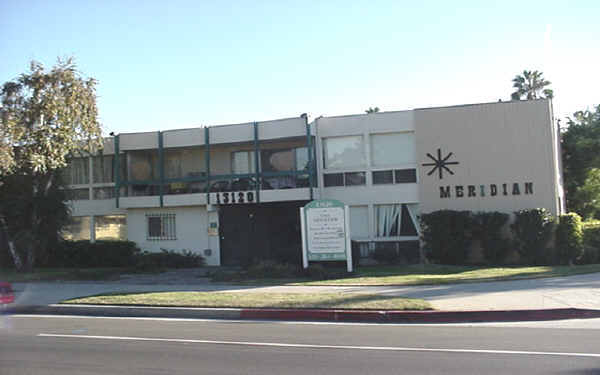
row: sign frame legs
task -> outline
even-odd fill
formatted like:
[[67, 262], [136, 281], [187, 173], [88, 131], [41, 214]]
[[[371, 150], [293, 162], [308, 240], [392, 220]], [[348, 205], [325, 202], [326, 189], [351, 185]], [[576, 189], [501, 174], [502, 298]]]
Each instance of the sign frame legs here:
[[350, 229], [350, 210], [348, 205], [344, 205], [345, 223], [346, 246], [346, 250], [347, 272], [353, 272], [353, 266], [352, 255]]
[[305, 212], [304, 207], [300, 207], [301, 229], [302, 250], [302, 254], [303, 268], [306, 269], [308, 268], [308, 258], [307, 249], [305, 219]]

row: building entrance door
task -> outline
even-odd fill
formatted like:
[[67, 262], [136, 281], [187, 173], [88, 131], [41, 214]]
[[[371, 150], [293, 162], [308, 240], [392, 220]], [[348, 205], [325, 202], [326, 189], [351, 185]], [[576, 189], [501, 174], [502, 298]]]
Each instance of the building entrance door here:
[[299, 209], [306, 201], [233, 205], [220, 205], [219, 212], [221, 266], [245, 266], [261, 260], [271, 259], [282, 262], [295, 262], [301, 260], [301, 247]]

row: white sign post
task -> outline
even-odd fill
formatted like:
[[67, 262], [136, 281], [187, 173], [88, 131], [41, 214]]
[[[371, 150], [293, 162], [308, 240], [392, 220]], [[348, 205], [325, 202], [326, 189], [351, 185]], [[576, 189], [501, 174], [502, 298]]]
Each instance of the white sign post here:
[[333, 200], [315, 200], [300, 209], [303, 257], [303, 267], [307, 269], [309, 261], [325, 261], [346, 260], [348, 272], [352, 272], [352, 260], [350, 234], [349, 208], [339, 201]]

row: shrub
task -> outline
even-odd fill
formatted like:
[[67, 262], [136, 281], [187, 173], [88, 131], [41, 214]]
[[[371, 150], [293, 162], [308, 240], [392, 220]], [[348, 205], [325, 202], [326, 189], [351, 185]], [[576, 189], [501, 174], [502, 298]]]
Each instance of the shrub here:
[[595, 247], [585, 246], [584, 245], [583, 255], [576, 260], [576, 264], [582, 264], [580, 265], [589, 264], [593, 264], [600, 263], [600, 249]]
[[393, 264], [398, 262], [400, 258], [396, 245], [396, 243], [392, 242], [379, 242], [375, 244], [375, 250], [373, 256], [374, 259], [381, 263]]
[[587, 222], [583, 226], [583, 234], [584, 250], [583, 254], [577, 261], [578, 264], [594, 264], [600, 262], [600, 222], [592, 223]]
[[346, 264], [339, 262], [327, 262], [323, 263], [314, 263], [309, 265], [308, 269], [302, 271], [305, 277], [306, 276], [312, 279], [320, 280], [338, 278], [344, 277], [348, 275], [346, 268]]
[[522, 210], [515, 212], [515, 220], [511, 227], [515, 245], [522, 259], [529, 264], [544, 264], [548, 263], [549, 254], [546, 248], [549, 241], [552, 235], [554, 224], [553, 217], [544, 208], [536, 209]]
[[136, 257], [141, 251], [134, 242], [128, 241], [104, 241], [100, 240], [92, 243], [88, 240], [81, 240], [79, 241], [63, 241], [49, 250], [48, 259], [45, 266], [54, 267], [74, 267], [81, 268], [104, 267], [129, 267], [134, 265], [136, 261]]
[[555, 243], [558, 259], [561, 264], [572, 264], [575, 260], [583, 255], [584, 246], [583, 237], [583, 229], [581, 217], [576, 213], [569, 213], [564, 215], [560, 215], [558, 223], [556, 227], [556, 239]]
[[289, 244], [291, 245], [279, 247], [272, 255], [273, 260], [279, 263], [290, 264], [300, 267], [302, 264], [302, 251], [301, 244]]
[[179, 269], [180, 268], [191, 268], [200, 267], [205, 265], [205, 258], [199, 254], [187, 250], [183, 250], [180, 252], [172, 250], [161, 249], [161, 252], [151, 252], [145, 251], [137, 255], [135, 264], [136, 268], [146, 270], [150, 269], [173, 268]]
[[468, 211], [441, 210], [421, 215], [422, 235], [426, 250], [433, 261], [443, 264], [464, 264], [467, 258], [468, 250], [471, 244], [471, 236], [472, 220], [471, 213]]
[[298, 267], [290, 264], [284, 263], [279, 263], [275, 261], [271, 260], [265, 260], [249, 266], [246, 272], [247, 277], [252, 278], [280, 278], [293, 277], [298, 274]]
[[497, 212], [480, 212], [473, 214], [473, 237], [479, 239], [483, 250], [483, 254], [486, 261], [491, 264], [500, 264], [505, 258], [509, 249], [509, 242], [502, 235], [502, 229], [508, 220], [509, 216], [508, 214]]

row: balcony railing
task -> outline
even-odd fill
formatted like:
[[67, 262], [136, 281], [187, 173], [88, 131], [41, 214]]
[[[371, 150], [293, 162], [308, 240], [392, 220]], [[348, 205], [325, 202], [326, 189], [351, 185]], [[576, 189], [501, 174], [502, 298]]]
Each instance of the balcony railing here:
[[158, 177], [148, 180], [128, 180], [126, 176], [121, 175], [122, 156], [119, 152], [119, 135], [115, 136], [115, 156], [114, 161], [115, 181], [114, 194], [118, 208], [120, 196], [132, 197], [141, 196], [159, 196], [161, 208], [163, 204], [163, 197], [166, 195], [206, 193], [206, 203], [212, 203], [210, 197], [210, 193], [254, 191], [253, 198], [256, 203], [260, 202], [260, 191], [302, 188], [310, 188], [310, 200], [314, 194], [312, 188], [316, 187], [316, 171], [313, 142], [309, 126], [306, 122], [306, 146], [308, 161], [305, 169], [273, 172], [261, 171], [259, 159], [261, 149], [258, 128], [258, 123], [254, 123], [254, 159], [253, 163], [255, 172], [240, 174], [211, 174], [210, 153], [211, 148], [210, 139], [210, 127], [205, 127], [204, 161], [205, 161], [204, 171], [194, 173], [185, 177], [175, 178], [165, 178], [165, 163], [162, 132], [158, 132]]

